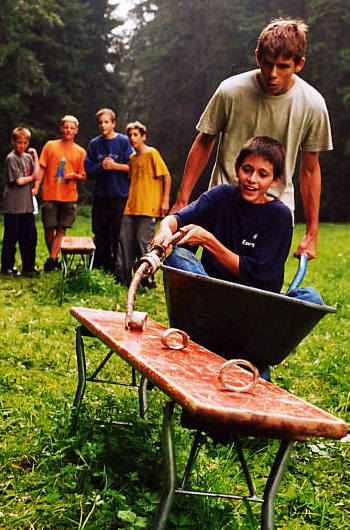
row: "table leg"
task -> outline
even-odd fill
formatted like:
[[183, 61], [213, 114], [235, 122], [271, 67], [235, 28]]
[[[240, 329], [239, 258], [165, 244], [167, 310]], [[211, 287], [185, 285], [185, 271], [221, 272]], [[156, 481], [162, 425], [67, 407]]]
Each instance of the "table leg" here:
[[154, 523], [153, 530], [164, 530], [165, 528], [172, 504], [175, 492], [176, 473], [175, 462], [175, 456], [171, 421], [174, 409], [174, 402], [168, 402], [164, 409], [162, 435], [162, 444], [164, 463], [166, 470], [166, 482]]
[[146, 421], [147, 421], [148, 418], [147, 413], [147, 385], [148, 381], [145, 376], [142, 376], [140, 382], [138, 389], [139, 401], [139, 405], [140, 417]]
[[74, 400], [73, 405], [73, 429], [76, 425], [82, 400], [83, 399], [86, 387], [86, 362], [85, 355], [84, 344], [82, 336], [84, 330], [83, 326], [79, 326], [76, 330], [76, 352], [78, 371], [78, 383]]
[[280, 482], [286, 469], [291, 451], [293, 442], [282, 440], [279, 449], [277, 453], [265, 487], [263, 499], [264, 499], [261, 516], [261, 526], [262, 530], [274, 530], [274, 502]]
[[62, 263], [63, 267], [62, 276], [64, 278], [66, 278], [68, 273], [68, 268], [66, 255], [63, 253], [61, 253], [62, 259]]
[[93, 267], [94, 259], [95, 252], [94, 251], [89, 255], [88, 260], [88, 270], [91, 271]]

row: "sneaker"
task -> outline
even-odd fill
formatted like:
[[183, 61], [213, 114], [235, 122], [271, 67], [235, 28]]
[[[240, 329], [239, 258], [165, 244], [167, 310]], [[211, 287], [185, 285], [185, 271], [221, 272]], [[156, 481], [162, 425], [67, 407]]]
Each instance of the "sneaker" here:
[[1, 270], [1, 274], [8, 276], [18, 277], [22, 275], [21, 274], [16, 267], [11, 268], [13, 269], [3, 269]]
[[44, 265], [44, 270], [45, 272], [49, 272], [53, 271], [56, 267], [55, 266], [56, 261], [53, 258], [49, 257], [46, 261]]
[[60, 270], [62, 269], [62, 263], [57, 257], [54, 261], [55, 265], [54, 268]]
[[22, 274], [27, 277], [32, 277], [32, 278], [40, 276], [40, 270], [36, 267], [35, 267], [32, 269], [22, 270]]

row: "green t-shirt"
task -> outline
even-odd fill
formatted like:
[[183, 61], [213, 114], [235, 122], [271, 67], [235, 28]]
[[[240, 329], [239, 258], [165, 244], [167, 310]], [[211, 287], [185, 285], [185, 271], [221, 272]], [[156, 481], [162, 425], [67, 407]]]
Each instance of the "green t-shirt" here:
[[287, 93], [277, 96], [266, 95], [261, 89], [256, 76], [259, 70], [254, 70], [228, 78], [221, 83], [209, 102], [196, 127], [200, 132], [212, 135], [220, 135], [216, 159], [209, 187], [224, 183], [236, 183], [235, 162], [241, 148], [248, 139], [254, 136], [269, 136], [281, 142], [286, 151], [286, 159], [284, 176], [281, 184], [271, 190], [270, 194], [280, 199], [294, 211], [294, 189], [292, 180], [299, 151], [310, 152], [326, 151], [332, 149], [331, 131], [326, 104], [319, 92], [295, 74], [293, 87]]

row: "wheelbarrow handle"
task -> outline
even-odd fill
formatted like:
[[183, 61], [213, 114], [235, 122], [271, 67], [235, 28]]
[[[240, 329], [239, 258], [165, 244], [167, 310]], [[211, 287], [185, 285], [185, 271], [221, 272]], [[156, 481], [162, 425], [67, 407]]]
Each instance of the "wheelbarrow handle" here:
[[300, 285], [307, 271], [307, 266], [308, 258], [306, 253], [302, 253], [301, 255], [297, 256], [299, 260], [299, 264], [298, 269], [286, 293], [287, 295]]

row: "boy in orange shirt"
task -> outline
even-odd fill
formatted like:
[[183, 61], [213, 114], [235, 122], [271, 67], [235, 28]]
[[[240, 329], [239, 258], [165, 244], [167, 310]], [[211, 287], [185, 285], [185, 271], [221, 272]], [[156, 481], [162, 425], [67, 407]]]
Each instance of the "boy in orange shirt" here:
[[45, 239], [50, 255], [44, 265], [44, 271], [48, 272], [60, 267], [58, 256], [61, 246], [62, 239], [65, 234], [66, 229], [72, 227], [76, 217], [78, 193], [77, 188], [77, 181], [86, 179], [84, 168], [84, 162], [86, 151], [74, 141], [80, 124], [75, 116], [67, 115], [61, 119], [61, 139], [48, 141], [43, 148], [39, 160], [40, 167], [39, 174], [39, 179], [34, 188], [38, 190], [43, 179], [42, 201], [42, 220], [44, 225]]

